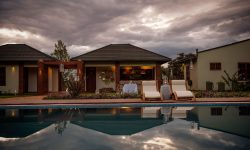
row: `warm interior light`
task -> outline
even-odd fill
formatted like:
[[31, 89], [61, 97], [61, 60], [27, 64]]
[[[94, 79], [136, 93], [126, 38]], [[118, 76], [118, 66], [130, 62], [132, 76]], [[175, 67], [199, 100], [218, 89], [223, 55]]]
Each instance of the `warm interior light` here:
[[129, 107], [122, 107], [120, 108], [127, 112], [132, 112], [133, 110], [133, 108]]
[[42, 73], [42, 71], [39, 67], [39, 75], [43, 74]]
[[49, 67], [48, 70], [48, 77], [52, 77], [52, 68]]
[[153, 69], [153, 66], [141, 66], [141, 69], [145, 70], [152, 69]]
[[133, 68], [131, 66], [127, 66], [123, 68], [126, 70], [129, 70]]
[[123, 109], [129, 108], [131, 107], [120, 107]]
[[15, 66], [12, 66], [12, 69], [11, 69], [13, 73], [16, 71]]
[[112, 66], [111, 68], [112, 72], [115, 72], [115, 66]]

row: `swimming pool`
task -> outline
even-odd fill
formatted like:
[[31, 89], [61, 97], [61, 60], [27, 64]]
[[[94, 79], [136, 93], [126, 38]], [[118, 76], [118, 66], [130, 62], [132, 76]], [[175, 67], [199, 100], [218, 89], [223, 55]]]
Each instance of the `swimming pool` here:
[[135, 106], [131, 107], [127, 106], [119, 107], [100, 107], [96, 108], [71, 106], [63, 107], [45, 107], [34, 107], [16, 107], [12, 106], [7, 108], [0, 107], [0, 149], [104, 149], [192, 149], [249, 149], [250, 145], [250, 106], [241, 105], [219, 106], [221, 105], [205, 106], [183, 106], [177, 105], [142, 107]]

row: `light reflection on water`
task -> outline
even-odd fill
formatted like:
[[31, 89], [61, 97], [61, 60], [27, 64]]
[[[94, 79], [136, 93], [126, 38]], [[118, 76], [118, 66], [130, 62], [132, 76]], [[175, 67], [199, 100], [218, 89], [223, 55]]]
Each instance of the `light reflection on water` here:
[[249, 107], [242, 108], [238, 107], [217, 107], [214, 109], [210, 107], [177, 107], [159, 108], [123, 108], [101, 109], [39, 109], [19, 110], [15, 109], [7, 110], [0, 110], [0, 149], [92, 149], [181, 149], [248, 149], [250, 146]]

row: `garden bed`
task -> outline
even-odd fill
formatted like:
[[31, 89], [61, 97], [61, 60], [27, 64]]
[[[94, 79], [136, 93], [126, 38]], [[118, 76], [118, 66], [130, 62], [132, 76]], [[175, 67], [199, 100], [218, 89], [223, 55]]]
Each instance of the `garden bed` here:
[[250, 91], [236, 91], [238, 92], [232, 91], [226, 91], [222, 92], [214, 91], [193, 91], [193, 94], [194, 92], [196, 98], [221, 98], [236, 97], [250, 97]]
[[137, 98], [141, 98], [141, 95], [135, 94], [128, 94], [112, 93], [83, 93], [76, 97], [72, 97], [68, 94], [64, 93], [51, 93], [43, 99], [54, 99], [52, 100], [57, 99], [126, 99]]

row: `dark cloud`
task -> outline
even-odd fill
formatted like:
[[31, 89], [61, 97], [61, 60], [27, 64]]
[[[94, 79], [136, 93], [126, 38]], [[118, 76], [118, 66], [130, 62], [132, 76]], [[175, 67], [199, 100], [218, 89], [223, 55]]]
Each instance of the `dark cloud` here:
[[52, 0], [48, 1], [16, 0], [10, 1], [4, 0], [0, 2], [0, 44], [9, 43], [25, 43], [49, 53], [53, 50], [54, 43], [59, 39], [63, 40], [68, 46], [72, 55], [76, 55], [86, 51], [112, 43], [131, 43], [167, 56], [172, 57], [176, 54], [182, 52], [194, 52], [196, 48], [201, 49], [205, 49], [245, 39], [250, 37], [250, 28], [248, 24], [250, 21], [250, 6], [248, 0], [215, 0], [206, 2], [195, 0], [189, 0], [185, 1], [177, 0], [164, 1], [158, 0], [140, 0], [136, 1], [130, 0], [122, 0], [124, 1], [112, 0], [103, 1], [95, 0], [88, 1], [76, 0], [66, 1]]

